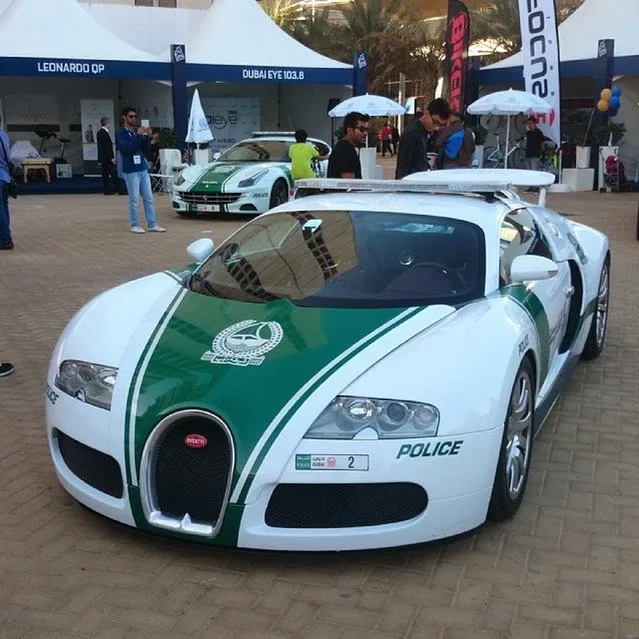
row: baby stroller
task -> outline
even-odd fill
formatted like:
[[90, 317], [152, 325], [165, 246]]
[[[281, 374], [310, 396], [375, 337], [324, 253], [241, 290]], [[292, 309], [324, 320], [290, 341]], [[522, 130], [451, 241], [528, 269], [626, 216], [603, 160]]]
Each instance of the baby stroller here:
[[603, 187], [611, 190], [614, 192], [619, 192], [626, 183], [627, 181], [624, 164], [619, 159], [617, 155], [612, 154], [605, 157], [604, 164]]

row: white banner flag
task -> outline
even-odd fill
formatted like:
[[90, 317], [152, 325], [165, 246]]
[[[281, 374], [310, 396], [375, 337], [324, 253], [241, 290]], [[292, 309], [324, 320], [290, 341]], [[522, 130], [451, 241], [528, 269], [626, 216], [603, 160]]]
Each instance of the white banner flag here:
[[549, 114], [537, 114], [539, 127], [545, 135], [557, 144], [561, 143], [560, 123], [561, 117], [559, 61], [560, 57], [556, 15], [555, 0], [519, 0], [520, 22], [522, 38], [523, 66], [523, 75], [525, 82], [525, 90], [544, 99], [552, 105], [553, 111]]

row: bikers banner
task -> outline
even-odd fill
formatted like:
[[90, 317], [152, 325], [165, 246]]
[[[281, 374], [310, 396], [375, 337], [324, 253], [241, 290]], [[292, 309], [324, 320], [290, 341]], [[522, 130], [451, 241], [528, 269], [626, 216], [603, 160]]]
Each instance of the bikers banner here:
[[546, 100], [554, 108], [550, 114], [537, 114], [539, 127], [545, 135], [557, 144], [561, 143], [560, 119], [561, 121], [560, 94], [560, 57], [555, 0], [519, 0], [520, 23], [522, 39], [523, 67], [523, 75], [525, 83], [525, 90]]
[[465, 110], [465, 106], [468, 78], [468, 53], [470, 30], [470, 20], [468, 10], [464, 3], [459, 0], [449, 0], [448, 7], [447, 37], [446, 46], [447, 74], [447, 94], [451, 108], [461, 113]]

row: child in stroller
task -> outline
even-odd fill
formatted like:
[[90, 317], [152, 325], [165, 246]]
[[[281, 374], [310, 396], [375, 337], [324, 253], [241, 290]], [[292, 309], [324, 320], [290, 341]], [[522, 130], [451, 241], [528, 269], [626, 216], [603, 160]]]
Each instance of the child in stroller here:
[[604, 163], [604, 169], [603, 182], [604, 188], [609, 188], [614, 191], [619, 191], [625, 185], [627, 181], [624, 164], [621, 162], [616, 154], [611, 154], [606, 157]]

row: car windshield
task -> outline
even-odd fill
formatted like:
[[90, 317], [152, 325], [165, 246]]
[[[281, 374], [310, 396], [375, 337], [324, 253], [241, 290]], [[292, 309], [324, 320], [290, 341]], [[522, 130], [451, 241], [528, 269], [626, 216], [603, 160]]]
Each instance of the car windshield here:
[[453, 219], [391, 212], [323, 211], [291, 212], [266, 215], [251, 221], [218, 247], [187, 284], [195, 292], [224, 298], [259, 303], [286, 299], [299, 306], [366, 308], [422, 305], [438, 303], [457, 304], [483, 296], [485, 276], [485, 243], [483, 231], [474, 224]]
[[289, 162], [288, 150], [291, 142], [280, 140], [248, 140], [239, 143], [224, 152], [217, 160], [221, 162]]

